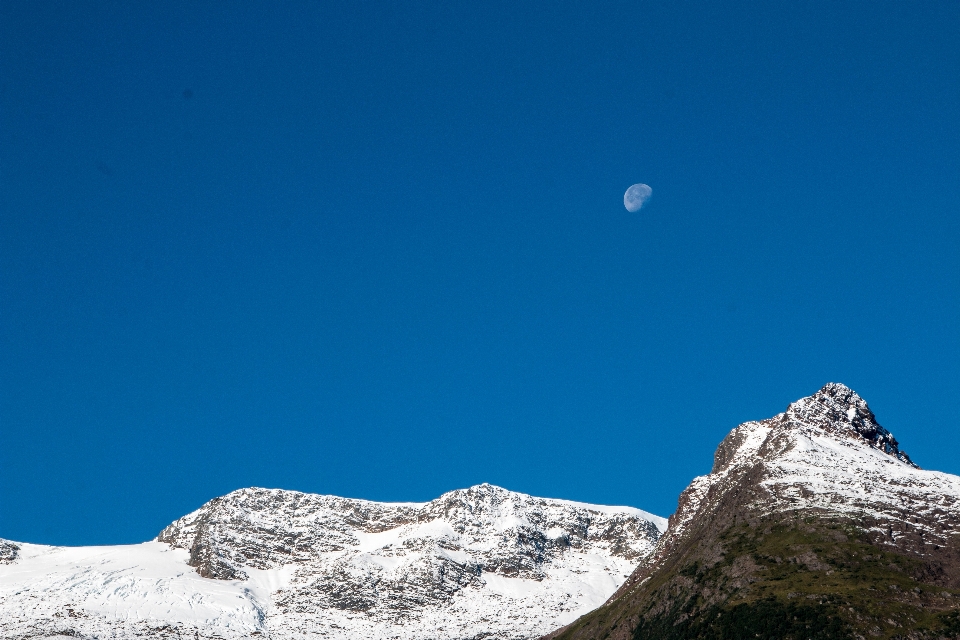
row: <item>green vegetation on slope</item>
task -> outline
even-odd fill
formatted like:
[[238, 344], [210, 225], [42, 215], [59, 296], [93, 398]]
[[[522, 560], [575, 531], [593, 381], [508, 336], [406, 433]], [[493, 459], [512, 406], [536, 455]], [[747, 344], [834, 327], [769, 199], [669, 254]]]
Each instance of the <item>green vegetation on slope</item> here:
[[650, 620], [643, 620], [633, 633], [634, 640], [687, 640], [693, 638], [708, 640], [738, 640], [744, 638], [758, 638], [786, 640], [850, 640], [852, 637], [833, 607], [802, 605], [793, 602], [785, 604], [772, 598], [752, 603], [741, 603], [729, 608], [712, 607], [694, 617], [687, 617], [678, 622], [678, 616], [663, 616]]
[[[683, 604], [651, 618], [643, 618], [634, 635], [635, 640], [679, 638], [849, 638], [852, 634], [882, 638], [890, 638], [910, 634], [934, 637], [955, 634], [956, 614], [944, 614], [944, 610], [956, 606], [956, 593], [918, 579], [926, 569], [920, 559], [873, 545], [863, 534], [846, 523], [823, 522], [812, 518], [774, 525], [738, 526], [725, 531], [719, 538], [724, 553], [719, 561], [708, 565], [697, 559], [682, 566], [676, 574], [686, 578], [689, 586], [675, 602]], [[738, 571], [747, 583], [735, 580]], [[725, 594], [725, 598], [710, 597], [714, 594]]]

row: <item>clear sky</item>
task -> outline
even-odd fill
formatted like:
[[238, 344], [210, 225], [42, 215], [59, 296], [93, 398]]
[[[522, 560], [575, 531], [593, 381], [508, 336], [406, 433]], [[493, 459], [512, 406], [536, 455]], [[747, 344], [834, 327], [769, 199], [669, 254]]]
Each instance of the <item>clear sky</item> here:
[[[484, 481], [536, 495], [638, 507], [669, 516], [690, 479], [709, 470], [716, 444], [739, 422], [771, 416], [831, 380], [856, 388], [919, 465], [960, 474], [960, 2], [653, 3], [47, 2], [8, 0], [0, 4], [0, 537], [54, 544], [138, 543], [214, 496], [252, 485], [384, 500], [418, 501]], [[653, 186], [653, 198], [635, 215], [623, 209], [623, 190], [637, 181]]]

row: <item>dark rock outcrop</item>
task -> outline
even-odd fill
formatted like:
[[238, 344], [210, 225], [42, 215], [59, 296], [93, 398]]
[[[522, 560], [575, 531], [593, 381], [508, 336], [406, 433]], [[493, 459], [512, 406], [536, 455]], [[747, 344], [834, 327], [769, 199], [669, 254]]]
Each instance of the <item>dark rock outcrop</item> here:
[[14, 562], [18, 556], [20, 548], [17, 544], [6, 540], [0, 539], [0, 564], [9, 564]]

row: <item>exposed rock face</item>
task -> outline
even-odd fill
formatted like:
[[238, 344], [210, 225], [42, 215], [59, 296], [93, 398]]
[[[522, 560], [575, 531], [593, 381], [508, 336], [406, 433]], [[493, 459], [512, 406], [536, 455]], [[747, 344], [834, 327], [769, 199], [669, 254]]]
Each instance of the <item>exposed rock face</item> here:
[[918, 469], [856, 393], [841, 384], [829, 384], [814, 395], [791, 404], [784, 413], [765, 421], [744, 423], [732, 431], [718, 447], [711, 475], [696, 478], [680, 496], [678, 508], [657, 546], [607, 604], [549, 637], [574, 638], [646, 639], [751, 637], [808, 638], [899, 637], [923, 638], [960, 637], [957, 608], [960, 603], [960, 477]]
[[[560, 581], [549, 572], [580, 554], [599, 552], [629, 565], [651, 550], [660, 533], [656, 518], [631, 510], [607, 513], [558, 501], [533, 498], [486, 484], [453, 492], [426, 504], [387, 504], [277, 490], [245, 489], [217, 499], [166, 528], [157, 539], [190, 552], [190, 562], [202, 576], [227, 580], [246, 580], [249, 569], [268, 570], [297, 565], [294, 581], [274, 600], [277, 617], [325, 619], [325, 611], [362, 612], [383, 624], [418, 617], [424, 607], [443, 607], [468, 588], [481, 593], [490, 575], [560, 586]], [[547, 594], [537, 604], [548, 608], [551, 616], [569, 609], [569, 595]]]
[[16, 560], [20, 547], [14, 543], [6, 540], [0, 539], [0, 564], [9, 564]]
[[416, 522], [419, 505], [392, 505], [291, 491], [252, 488], [240, 490], [211, 501], [198, 510], [171, 524], [159, 534], [158, 540], [190, 551], [190, 565], [195, 567], [201, 576], [224, 580], [247, 579], [243, 567], [265, 570], [289, 564], [306, 563], [323, 554], [343, 551], [357, 544], [356, 532], [376, 533]]
[[[26, 638], [65, 630], [103, 638], [168, 637], [392, 639], [533, 638], [571, 621], [605, 601], [655, 545], [667, 521], [630, 507], [606, 507], [531, 497], [486, 484], [448, 493], [428, 503], [390, 504], [278, 490], [244, 489], [216, 499], [164, 529], [156, 541], [143, 545], [66, 550], [25, 544], [19, 568], [36, 567], [33, 579], [0, 576], [0, 638]], [[67, 607], [77, 615], [63, 617]]]

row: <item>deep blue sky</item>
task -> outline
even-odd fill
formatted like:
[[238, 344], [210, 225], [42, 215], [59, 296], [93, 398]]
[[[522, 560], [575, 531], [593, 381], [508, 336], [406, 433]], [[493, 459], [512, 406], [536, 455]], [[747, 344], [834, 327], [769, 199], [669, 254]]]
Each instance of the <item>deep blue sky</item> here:
[[[960, 474], [960, 7], [959, 3], [687, 3], [437, 4], [355, 3], [47, 3], [5, 1], [0, 10], [0, 538], [59, 544], [138, 542], [214, 496], [251, 484], [382, 500], [428, 500], [448, 490], [486, 481], [536, 495], [636, 506], [667, 516], [691, 477], [708, 471], [718, 441], [739, 422], [771, 416], [831, 380], [855, 387], [921, 466]], [[637, 215], [623, 210], [622, 192], [635, 181], [651, 184], [655, 195]]]

